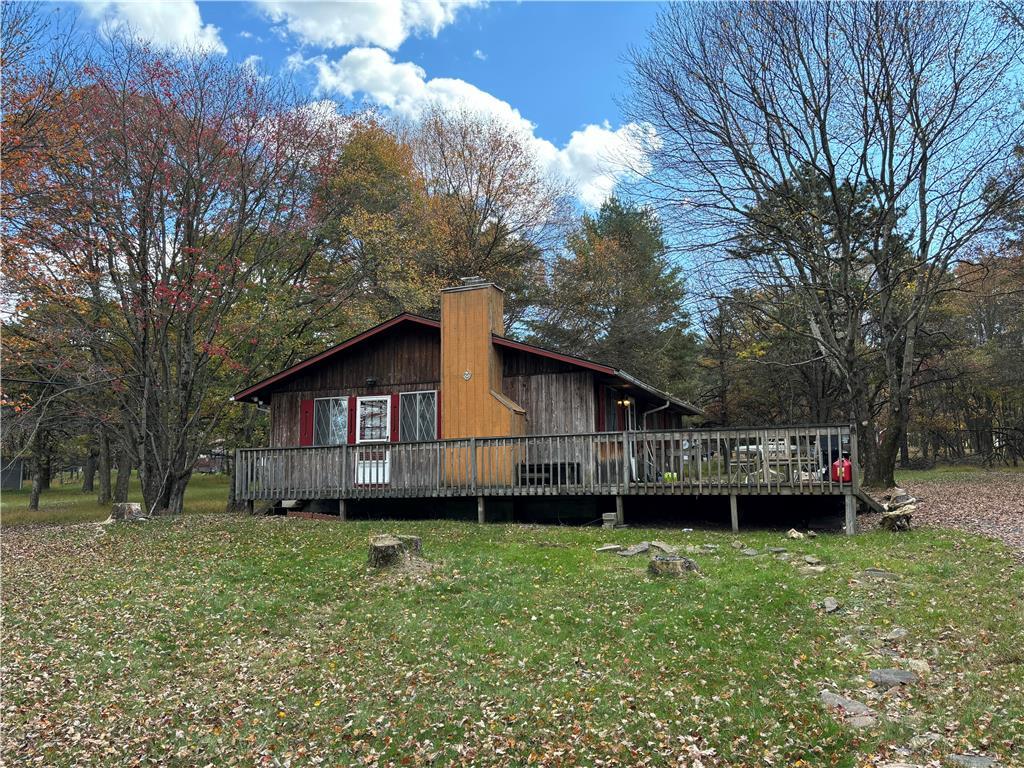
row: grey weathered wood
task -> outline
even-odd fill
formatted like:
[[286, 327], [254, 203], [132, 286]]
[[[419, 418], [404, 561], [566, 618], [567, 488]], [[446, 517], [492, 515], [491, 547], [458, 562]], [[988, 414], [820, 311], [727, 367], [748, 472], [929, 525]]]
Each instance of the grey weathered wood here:
[[616, 521], [618, 525], [624, 525], [624, 499], [622, 495], [616, 495], [615, 499], [616, 505]]
[[734, 532], [738, 532], [739, 528], [738, 507], [738, 500], [736, 494], [730, 494], [729, 499], [730, 509], [731, 527]]
[[478, 523], [483, 525], [486, 521], [486, 513], [485, 500], [484, 496], [477, 496], [477, 507]]
[[853, 492], [849, 492], [844, 495], [845, 507], [845, 531], [846, 535], [855, 535], [857, 524], [856, 521], [856, 497]]

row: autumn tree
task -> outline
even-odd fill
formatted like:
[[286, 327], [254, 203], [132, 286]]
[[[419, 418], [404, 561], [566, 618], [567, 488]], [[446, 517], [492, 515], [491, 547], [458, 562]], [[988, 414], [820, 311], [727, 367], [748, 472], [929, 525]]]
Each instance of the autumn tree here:
[[438, 232], [439, 252], [434, 270], [447, 285], [465, 276], [480, 275], [496, 282], [507, 291], [506, 307], [510, 326], [522, 318], [544, 280], [544, 255], [560, 242], [569, 213], [568, 188], [548, 172], [522, 132], [495, 117], [462, 110], [447, 110], [436, 106], [425, 113], [410, 133], [416, 164], [426, 183]]
[[[649, 188], [681, 243], [713, 259], [753, 229], [765, 245], [747, 280], [794, 301], [820, 353], [846, 387], [846, 409], [857, 424], [867, 481], [891, 485], [896, 453], [907, 427], [922, 335], [948, 270], [970, 247], [1001, 229], [1000, 215], [1022, 193], [1021, 174], [1011, 155], [1024, 136], [1021, 107], [1012, 76], [1022, 40], [993, 20], [990, 6], [979, 4], [749, 2], [740, 4], [671, 6], [660, 15], [646, 50], [634, 53], [633, 115], [654, 125], [659, 141], [651, 146]], [[858, 340], [866, 309], [871, 308], [872, 342], [882, 361], [885, 408], [876, 420], [867, 399], [870, 388]], [[826, 216], [826, 239], [817, 216]]]
[[584, 215], [578, 227], [568, 236], [565, 253], [554, 260], [548, 289], [544, 292], [537, 318], [529, 323], [534, 342], [612, 365], [681, 394], [692, 376], [694, 345], [683, 306], [685, 288], [680, 270], [671, 264], [659, 221], [651, 209], [632, 205], [613, 197], [606, 201], [595, 215]]
[[243, 348], [259, 345], [260, 311], [242, 319], [232, 312], [262, 266], [280, 257], [308, 204], [297, 181], [317, 156], [316, 137], [286, 90], [220, 58], [188, 52], [160, 56], [129, 39], [116, 39], [81, 71], [81, 83], [53, 114], [48, 131], [76, 138], [59, 152], [45, 151], [27, 181], [42, 180], [45, 193], [17, 215], [5, 217], [5, 275], [24, 306], [46, 305], [64, 327], [72, 329], [95, 365], [115, 381], [112, 391], [120, 418], [118, 429], [138, 465], [145, 502], [152, 512], [179, 512], [191, 468], [228, 401], [209, 397], [224, 376], [241, 381]]

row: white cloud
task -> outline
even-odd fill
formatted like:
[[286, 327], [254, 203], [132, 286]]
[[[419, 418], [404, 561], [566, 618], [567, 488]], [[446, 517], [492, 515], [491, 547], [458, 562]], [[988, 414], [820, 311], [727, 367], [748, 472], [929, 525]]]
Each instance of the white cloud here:
[[159, 48], [196, 48], [207, 51], [225, 53], [227, 49], [220, 37], [219, 30], [216, 26], [202, 22], [199, 8], [195, 0], [150, 0], [146, 2], [134, 2], [130, 0], [102, 0], [91, 2], [80, 0], [87, 14], [98, 21], [105, 34], [112, 34], [124, 31], [146, 41]]
[[486, 61], [487, 56], [481, 49], [476, 49], [473, 53], [473, 57], [481, 61]]
[[422, 68], [412, 62], [397, 62], [385, 51], [378, 48], [353, 48], [338, 60], [329, 61], [324, 55], [307, 60], [293, 59], [293, 65], [312, 65], [317, 69], [319, 91], [339, 94], [350, 100], [360, 95], [368, 101], [387, 108], [400, 117], [414, 120], [430, 105], [462, 109], [493, 116], [523, 133], [539, 160], [552, 172], [573, 183], [580, 201], [589, 207], [597, 207], [611, 194], [618, 182], [648, 168], [644, 148], [654, 141], [653, 129], [633, 123], [614, 129], [608, 123], [588, 125], [574, 132], [566, 145], [560, 148], [536, 135], [534, 125], [509, 104], [463, 80], [451, 78], [428, 78]]
[[323, 2], [304, 0], [258, 0], [268, 17], [285, 31], [306, 44], [322, 47], [337, 47], [355, 45], [375, 45], [394, 51], [411, 35], [427, 33], [435, 37], [443, 27], [453, 22], [460, 7], [477, 4], [478, 0], [359, 0], [344, 2]]

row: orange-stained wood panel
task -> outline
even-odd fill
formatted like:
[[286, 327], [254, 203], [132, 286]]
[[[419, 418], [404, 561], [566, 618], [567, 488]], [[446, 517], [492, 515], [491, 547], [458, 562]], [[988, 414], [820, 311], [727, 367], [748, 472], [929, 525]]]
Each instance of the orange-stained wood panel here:
[[441, 321], [441, 375], [443, 436], [447, 438], [521, 435], [524, 430], [524, 410], [502, 393], [502, 356], [492, 342], [491, 333], [503, 334], [503, 292], [490, 283], [461, 286], [442, 292]]

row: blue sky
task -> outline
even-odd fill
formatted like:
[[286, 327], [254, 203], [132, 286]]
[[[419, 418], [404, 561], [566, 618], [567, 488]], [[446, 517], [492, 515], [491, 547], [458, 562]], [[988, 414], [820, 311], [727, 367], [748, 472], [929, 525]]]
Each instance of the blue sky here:
[[348, 109], [370, 104], [410, 121], [428, 104], [436, 102], [489, 113], [524, 130], [542, 163], [575, 184], [581, 204], [595, 206], [631, 175], [628, 166], [642, 167], [642, 127], [627, 123], [618, 104], [626, 94], [627, 56], [630, 46], [642, 45], [659, 8], [655, 3], [570, 2], [479, 2], [475, 0], [390, 0], [386, 2], [308, 2], [288, 0], [253, 0], [249, 2], [197, 2], [193, 0], [82, 0], [83, 21], [102, 29], [127, 26], [156, 46], [200, 45], [241, 62], [247, 60], [269, 74], [286, 70], [318, 98], [331, 99]]

